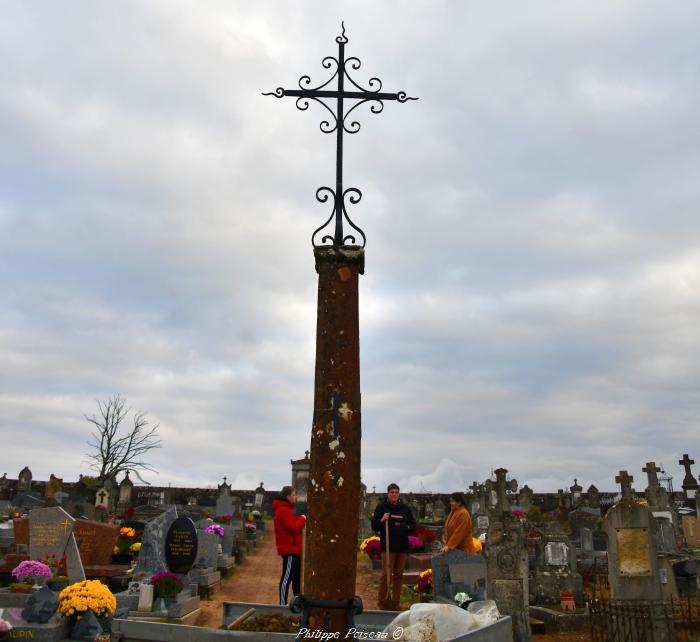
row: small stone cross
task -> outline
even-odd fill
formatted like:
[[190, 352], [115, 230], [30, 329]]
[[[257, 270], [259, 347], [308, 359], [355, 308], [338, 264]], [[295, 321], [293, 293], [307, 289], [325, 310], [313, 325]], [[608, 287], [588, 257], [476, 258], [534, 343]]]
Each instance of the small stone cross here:
[[631, 485], [634, 480], [633, 476], [630, 476], [626, 470], [622, 470], [615, 478], [615, 482], [621, 484], [621, 489], [622, 499], [628, 499], [632, 498], [632, 487]]
[[104, 504], [104, 499], [106, 495], [105, 491], [103, 490], [98, 493], [98, 494], [100, 501], [101, 504]]
[[487, 491], [496, 490], [497, 502], [495, 509], [496, 514], [510, 512], [510, 504], [506, 491], [517, 492], [517, 482], [514, 478], [506, 482], [507, 469], [499, 468], [494, 471], [496, 478], [496, 482], [487, 479], [486, 486]]
[[653, 488], [659, 486], [657, 474], [661, 469], [656, 466], [655, 462], [647, 462], [645, 467], [641, 470], [647, 474], [649, 487]]
[[682, 456], [684, 457], [677, 463], [684, 466], [685, 470], [685, 477], [682, 486], [684, 488], [696, 488], [698, 485], [692, 473], [690, 466], [696, 463], [694, 460], [689, 458], [687, 453]]

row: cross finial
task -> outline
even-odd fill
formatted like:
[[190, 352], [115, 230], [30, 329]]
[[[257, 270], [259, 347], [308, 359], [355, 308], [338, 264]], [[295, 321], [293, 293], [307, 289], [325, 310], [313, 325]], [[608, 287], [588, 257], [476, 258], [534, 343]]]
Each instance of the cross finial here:
[[658, 478], [656, 473], [660, 472], [660, 468], [656, 466], [655, 462], [647, 462], [644, 468], [642, 468], [642, 472], [646, 472], [648, 480], [648, 485], [651, 487], [655, 487], [659, 485]]
[[[382, 83], [376, 76], [369, 79], [367, 88], [363, 87], [349, 74], [360, 69], [361, 63], [357, 57], [345, 58], [345, 47], [348, 42], [342, 22], [342, 35], [337, 37], [338, 57], [328, 56], [321, 61], [324, 68], [335, 73], [325, 82], [313, 88], [309, 75], [301, 76], [298, 82], [299, 89], [286, 89], [279, 87], [273, 92], [263, 92], [263, 94], [280, 98], [287, 96], [295, 97], [297, 108], [305, 112], [313, 101], [323, 106], [327, 112], [319, 127], [323, 133], [336, 133], [336, 183], [335, 190], [327, 186], [320, 187], [316, 192], [316, 200], [324, 204], [330, 200], [335, 204], [327, 221], [312, 233], [312, 243], [315, 247], [329, 243], [334, 246], [343, 246], [348, 242], [354, 246], [357, 242], [354, 233], [346, 234], [343, 228], [343, 220], [361, 236], [363, 248], [367, 240], [364, 233], [347, 215], [345, 200], [354, 205], [362, 199], [362, 192], [354, 187], [343, 189], [343, 133], [354, 134], [360, 130], [360, 123], [349, 116], [361, 104], [369, 103], [371, 113], [383, 112], [384, 101], [396, 101], [400, 103], [418, 99], [409, 97], [402, 91], [394, 93], [382, 92]], [[329, 225], [334, 218], [334, 234], [324, 234], [318, 244], [315, 236]], [[330, 99], [336, 103], [334, 110], [321, 99]], [[355, 103], [346, 110], [345, 101]], [[331, 89], [333, 80], [337, 88]]]
[[696, 488], [698, 486], [697, 482], [694, 477], [691, 470], [691, 465], [695, 464], [694, 459], [690, 459], [687, 453], [683, 455], [683, 457], [678, 463], [684, 466], [685, 470], [685, 476], [682, 485], [684, 489], [692, 488]]
[[497, 503], [495, 509], [496, 514], [506, 513], [510, 513], [510, 503], [508, 498], [507, 491], [517, 492], [517, 481], [513, 479], [506, 481], [507, 469], [499, 468], [494, 471], [496, 477], [496, 481], [486, 480], [486, 489], [490, 492], [495, 489], [497, 497]]
[[628, 499], [632, 497], [632, 489], [631, 485], [634, 480], [633, 476], [629, 475], [627, 470], [621, 470], [615, 478], [615, 482], [621, 484], [621, 493], [623, 499]]

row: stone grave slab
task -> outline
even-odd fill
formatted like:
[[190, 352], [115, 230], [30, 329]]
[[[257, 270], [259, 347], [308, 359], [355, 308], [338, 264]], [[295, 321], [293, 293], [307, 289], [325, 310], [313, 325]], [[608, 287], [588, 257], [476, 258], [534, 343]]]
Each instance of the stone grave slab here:
[[13, 628], [9, 633], [4, 634], [6, 639], [26, 639], [35, 642], [59, 642], [69, 638], [67, 620], [56, 613], [45, 623], [30, 623], [22, 620], [22, 608], [6, 608], [1, 610], [0, 616], [11, 624]]
[[[454, 604], [454, 593], [465, 591], [474, 599], [482, 599], [485, 587], [486, 567], [484, 558], [479, 555], [471, 555], [461, 550], [452, 550], [445, 553], [438, 554], [432, 557], [431, 566], [433, 573], [433, 592], [436, 599], [440, 598]], [[482, 595], [477, 598], [476, 595]]]
[[197, 529], [198, 542], [197, 557], [195, 565], [198, 568], [217, 568], [218, 550], [221, 538], [219, 536], [211, 534], [205, 532], [205, 529], [213, 523], [207, 519], [198, 521], [196, 525]]
[[74, 528], [74, 532], [83, 565], [107, 565], [112, 563], [113, 550], [119, 535], [119, 527], [87, 520], [77, 519]]

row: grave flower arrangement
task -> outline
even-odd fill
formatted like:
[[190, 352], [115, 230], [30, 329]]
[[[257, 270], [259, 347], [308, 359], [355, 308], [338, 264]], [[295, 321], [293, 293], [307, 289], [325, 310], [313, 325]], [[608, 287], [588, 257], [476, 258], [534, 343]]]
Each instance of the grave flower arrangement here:
[[174, 599], [184, 588], [184, 583], [180, 576], [169, 571], [163, 571], [152, 576], [150, 582], [153, 586], [154, 598]]
[[68, 619], [77, 620], [86, 615], [88, 611], [92, 611], [99, 619], [113, 616], [116, 609], [116, 598], [106, 585], [97, 580], [85, 580], [69, 585], [59, 595], [59, 613]]
[[411, 552], [424, 551], [424, 544], [423, 540], [418, 537], [414, 535], [409, 535], [408, 539], [409, 551]]
[[12, 630], [12, 625], [6, 620], [2, 618], [0, 618], [0, 635], [8, 632]]
[[245, 531], [248, 533], [255, 533], [257, 529], [256, 525], [252, 522], [250, 521], [246, 521], [244, 525]]
[[220, 524], [230, 524], [232, 520], [233, 516], [231, 513], [228, 513], [222, 516], [218, 516], [214, 518], [214, 521]]
[[51, 579], [52, 573], [49, 566], [39, 561], [29, 560], [25, 560], [12, 570], [12, 575], [20, 582], [32, 582], [40, 581], [45, 583]]
[[218, 536], [223, 537], [225, 533], [223, 526], [216, 524], [211, 524], [205, 528], [205, 533]]
[[433, 531], [423, 526], [417, 526], [412, 534], [423, 541], [424, 546], [431, 544], [436, 541], [436, 533]]
[[136, 537], [136, 530], [131, 527], [121, 527], [119, 530], [119, 535], [113, 550], [114, 555], [129, 555], [131, 552], [131, 546], [135, 543], [134, 541]]
[[367, 554], [370, 559], [380, 559], [381, 555], [380, 546], [380, 538], [377, 536], [371, 536], [362, 541], [359, 548], [361, 552]]

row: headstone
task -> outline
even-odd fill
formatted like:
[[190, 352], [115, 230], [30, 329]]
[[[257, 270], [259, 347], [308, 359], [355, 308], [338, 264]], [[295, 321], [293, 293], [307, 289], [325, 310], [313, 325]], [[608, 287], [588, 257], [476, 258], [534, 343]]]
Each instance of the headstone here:
[[586, 495], [586, 502], [590, 508], [600, 508], [600, 493], [595, 485], [591, 484], [588, 489]]
[[75, 521], [74, 532], [83, 565], [106, 565], [111, 564], [115, 545], [119, 535], [119, 527], [86, 520], [79, 519]]
[[440, 499], [436, 499], [433, 509], [433, 518], [438, 521], [444, 521], [446, 516], [445, 507], [444, 503]]
[[465, 592], [474, 600], [485, 600], [486, 584], [486, 563], [482, 555], [471, 555], [463, 551], [456, 549], [435, 555], [430, 560], [433, 573], [433, 593], [437, 601], [453, 604], [456, 593]]
[[188, 573], [195, 563], [198, 549], [198, 539], [197, 530], [192, 520], [186, 517], [180, 517], [173, 521], [168, 530], [165, 540], [165, 557], [167, 566], [169, 570], [175, 573], [184, 574]]
[[582, 553], [585, 557], [585, 555], [594, 551], [593, 536], [593, 530], [589, 528], [580, 528], [580, 544]]
[[31, 512], [28, 519], [29, 525], [29, 554], [32, 559], [44, 559], [47, 554], [52, 554], [60, 559], [65, 554], [67, 559], [66, 564], [68, 577], [71, 583], [84, 580], [85, 576], [74, 533], [75, 520], [64, 510], [60, 507], [51, 507], [47, 508], [36, 509]]
[[305, 514], [307, 510], [307, 505], [309, 481], [310, 460], [308, 449], [305, 453], [305, 457], [299, 460], [290, 460], [291, 466], [291, 484], [297, 495], [297, 501], [295, 507], [296, 514]]
[[49, 480], [47, 483], [45, 491], [45, 498], [47, 499], [54, 498], [56, 493], [62, 491], [63, 480], [56, 477], [52, 472]]
[[17, 495], [25, 494], [30, 493], [31, 489], [32, 481], [32, 474], [30, 469], [26, 466], [19, 472], [18, 478]]
[[219, 536], [207, 533], [205, 529], [214, 523], [206, 518], [195, 523], [197, 529], [198, 545], [195, 566], [199, 568], [212, 568], [216, 566], [216, 559], [220, 540]]
[[686, 497], [685, 505], [696, 509], [696, 496], [698, 488], [698, 483], [693, 474], [692, 475], [691, 465], [695, 464], [694, 460], [689, 458], [687, 452], [678, 463], [683, 466], [685, 470], [685, 474], [682, 487]]
[[142, 543], [134, 575], [137, 578], [141, 576], [149, 576], [167, 570], [167, 564], [165, 554], [165, 542], [168, 531], [173, 522], [178, 518], [176, 507], [171, 507], [160, 515], [147, 523], [144, 529]]
[[574, 478], [574, 485], [570, 486], [570, 490], [571, 502], [573, 507], [577, 507], [581, 502], [582, 496], [582, 492], [583, 488], [579, 485], [576, 478]]
[[[655, 604], [662, 604], [663, 594], [655, 537], [655, 525], [653, 516], [650, 510], [632, 499], [631, 488], [632, 479], [622, 470], [616, 481], [622, 485], [622, 500], [607, 512], [604, 519], [604, 527], [608, 537], [608, 577], [611, 599], [630, 602], [645, 601]], [[655, 639], [661, 642], [671, 642], [674, 638], [666, 623], [662, 606], [656, 607], [652, 606], [652, 622]]]
[[522, 523], [512, 517], [507, 491], [517, 492], [517, 480], [506, 481], [507, 469], [500, 468], [495, 471], [496, 482], [486, 481], [487, 489], [496, 494], [497, 498], [487, 537], [486, 557], [487, 565], [487, 592], [489, 599], [494, 599], [501, 614], [510, 615], [513, 623], [513, 642], [524, 642], [530, 640], [528, 573], [528, 559]]
[[518, 502], [522, 508], [525, 513], [532, 506], [533, 490], [526, 485], [519, 491], [518, 497]]
[[219, 494], [216, 502], [215, 515], [218, 517], [222, 517], [226, 515], [233, 515], [233, 503], [230, 491], [230, 487], [226, 482], [226, 477], [224, 477], [224, 481], [219, 487]]
[[571, 594], [577, 603], [581, 604], [584, 600], [583, 589], [583, 579], [576, 569], [576, 562], [575, 551], [568, 537], [557, 521], [547, 524], [544, 532], [537, 546], [533, 576], [533, 581], [530, 587], [530, 598], [533, 604], [544, 606], [554, 606], [560, 603], [562, 593]]
[[109, 497], [110, 493], [108, 489], [103, 487], [96, 492], [95, 499], [95, 507], [103, 507], [105, 511], [109, 511], [110, 507]]

